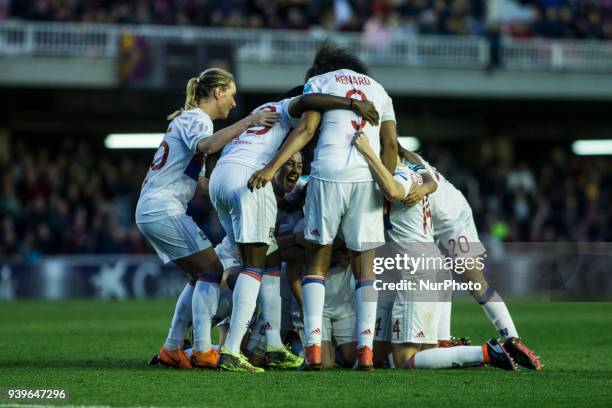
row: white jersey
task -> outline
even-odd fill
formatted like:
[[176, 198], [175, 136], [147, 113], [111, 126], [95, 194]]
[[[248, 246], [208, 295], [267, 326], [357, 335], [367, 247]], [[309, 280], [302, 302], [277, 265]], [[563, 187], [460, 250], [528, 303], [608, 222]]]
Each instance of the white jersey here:
[[[433, 242], [431, 214], [427, 195], [421, 202], [411, 207], [407, 207], [403, 202], [392, 202], [389, 215], [389, 224], [386, 232], [393, 242], [400, 243], [421, 242], [426, 243]], [[400, 166], [395, 169], [394, 179], [402, 185], [405, 191], [406, 196], [409, 192], [411, 187], [414, 183], [419, 184], [423, 183], [422, 177], [409, 167]]]
[[417, 164], [410, 167], [416, 171], [423, 168], [429, 172], [438, 185], [436, 191], [428, 196], [431, 209], [431, 215], [434, 231], [434, 238], [439, 239], [437, 235], [455, 227], [457, 223], [463, 223], [466, 219], [472, 216], [471, 209], [467, 200], [459, 190], [432, 166], [423, 159], [424, 166]]
[[292, 97], [278, 102], [273, 102], [262, 105], [255, 109], [253, 113], [261, 111], [278, 112], [281, 116], [281, 120], [271, 127], [258, 126], [249, 128], [238, 137], [234, 139], [224, 147], [220, 158], [217, 164], [230, 163], [238, 163], [258, 170], [264, 167], [274, 156], [291, 130], [299, 122], [300, 118], [295, 118], [291, 117], [288, 110]]
[[[311, 167], [311, 177], [333, 182], [360, 182], [373, 181], [373, 177], [365, 160], [352, 144], [353, 137], [358, 130], [365, 132], [374, 151], [380, 153], [380, 126], [372, 126], [352, 111], [339, 109], [323, 112], [318, 141]], [[373, 102], [380, 115], [380, 122], [395, 121], [395, 117], [392, 101], [382, 86], [370, 77], [346, 69], [342, 69], [311, 78], [304, 87], [304, 94], [313, 93], [323, 93], [343, 97], [349, 97]]]
[[163, 140], [154, 156], [153, 161], [143, 183], [136, 210], [136, 223], [142, 223], [156, 221], [163, 219], [169, 216], [186, 213], [187, 205], [195, 193], [198, 178], [204, 174], [204, 168], [205, 154], [196, 152], [198, 144], [202, 139], [212, 136], [214, 132], [212, 122], [208, 115], [199, 108], [183, 111], [178, 117], [171, 121]]

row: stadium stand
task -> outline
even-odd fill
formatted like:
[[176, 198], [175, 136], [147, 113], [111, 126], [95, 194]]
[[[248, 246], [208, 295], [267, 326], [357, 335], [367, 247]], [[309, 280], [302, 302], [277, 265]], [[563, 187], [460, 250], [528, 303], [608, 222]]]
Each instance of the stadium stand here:
[[[1, 231], [0, 236], [0, 254], [10, 259], [33, 261], [47, 254], [102, 253], [147, 253], [152, 252], [133, 223], [134, 209], [151, 153], [141, 154], [112, 152], [88, 139], [75, 140], [67, 139], [58, 147], [33, 149], [20, 142], [16, 143], [0, 164], [0, 172], [3, 176], [0, 194]], [[560, 145], [536, 162], [526, 162], [518, 152], [516, 157], [508, 157], [499, 153], [492, 143], [484, 143], [480, 148], [480, 159], [475, 162], [466, 162], [467, 156], [438, 145], [425, 147], [424, 154], [453, 182], [464, 191], [473, 208], [478, 228], [484, 239], [508, 241], [612, 241], [612, 213], [608, 203], [612, 201], [612, 163], [604, 158], [596, 159], [573, 156]], [[190, 213], [213, 241], [219, 242], [223, 234], [209, 199], [197, 196], [190, 205]]]
[[408, 34], [473, 35], [487, 34], [491, 26], [499, 26], [503, 33], [515, 37], [612, 39], [612, 2], [608, 0], [492, 0], [320, 0], [312, 1], [300, 0], [252, 1], [238, 0], [218, 1], [184, 0], [128, 1], [106, 0], [73, 1], [63, 0], [32, 0], [0, 1], [0, 15], [8, 18], [47, 21], [70, 21], [129, 24], [149, 24], [243, 28], [264, 28], [323, 31], [362, 31], [366, 36], [378, 39], [394, 33]]

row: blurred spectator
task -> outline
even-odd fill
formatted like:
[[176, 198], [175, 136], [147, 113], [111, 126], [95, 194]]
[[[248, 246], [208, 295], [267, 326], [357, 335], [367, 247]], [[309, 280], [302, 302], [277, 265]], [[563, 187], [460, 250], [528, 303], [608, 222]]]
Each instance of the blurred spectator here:
[[[104, 253], [152, 253], [133, 221], [134, 208], [140, 192], [140, 186], [149, 165], [151, 152], [117, 152], [104, 149], [92, 141], [65, 139], [56, 149], [38, 146], [34, 151], [20, 141], [11, 149], [10, 156], [0, 162], [0, 254], [6, 258], [33, 261], [47, 254]], [[525, 157], [513, 157], [507, 153], [513, 148], [502, 149], [503, 143], [484, 142], [478, 145], [477, 161], [467, 160], [474, 155], [439, 144], [425, 147], [424, 155], [465, 194], [472, 207], [479, 231], [485, 238], [512, 241], [612, 241], [612, 162], [609, 158], [586, 158], [571, 155], [565, 148], [547, 146], [546, 154], [531, 162]], [[190, 204], [188, 212], [214, 242], [219, 242], [224, 234], [209, 199], [203, 196], [196, 196]]]
[[612, 2], [608, 0], [386, 0], [159, 0], [152, 1], [142, 0], [84, 0], [80, 1], [60, 0], [0, 0], [0, 18], [16, 18], [47, 21], [74, 21], [129, 24], [187, 25], [238, 28], [255, 28], [312, 30], [316, 33], [335, 31], [367, 31], [366, 35], [370, 36], [372, 25], [389, 27], [394, 33], [399, 21], [410, 27], [418, 27], [418, 33], [426, 34], [480, 35], [484, 26], [500, 24], [503, 34], [522, 37], [527, 36], [558, 38], [610, 39], [612, 35]]

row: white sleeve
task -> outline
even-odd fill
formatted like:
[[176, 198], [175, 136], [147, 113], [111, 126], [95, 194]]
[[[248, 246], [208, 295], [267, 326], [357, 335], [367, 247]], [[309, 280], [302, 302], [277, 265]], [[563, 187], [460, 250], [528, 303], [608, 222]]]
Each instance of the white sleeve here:
[[381, 122], [390, 121], [396, 122], [396, 119], [394, 111], [392, 99], [388, 96], [387, 95], [387, 99], [382, 107]]
[[289, 98], [282, 101], [281, 108], [282, 112], [281, 113], [283, 120], [286, 120], [290, 127], [294, 128], [299, 124], [301, 117], [292, 117], [289, 112], [289, 107], [291, 103], [291, 102], [295, 100], [295, 97], [291, 98]]
[[410, 177], [410, 174], [402, 168], [397, 168], [395, 172], [393, 177], [395, 181], [399, 182], [402, 186], [404, 190], [404, 197], [407, 196], [413, 183], [412, 177]]
[[192, 153], [196, 154], [198, 143], [203, 139], [212, 136], [214, 132], [212, 122], [207, 117], [199, 116], [193, 116], [193, 118], [182, 135], [183, 141]]
[[304, 95], [308, 94], [317, 93], [323, 93], [322, 90], [322, 83], [324, 78], [321, 76], [317, 76], [312, 78], [305, 84], [303, 92]]

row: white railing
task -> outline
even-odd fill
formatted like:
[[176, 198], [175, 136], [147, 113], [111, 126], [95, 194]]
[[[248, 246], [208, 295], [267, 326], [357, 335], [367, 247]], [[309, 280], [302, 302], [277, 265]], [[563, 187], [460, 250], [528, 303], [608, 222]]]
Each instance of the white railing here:
[[505, 39], [502, 44], [502, 63], [505, 68], [515, 70], [537, 70], [548, 71], [552, 70], [590, 72], [612, 72], [612, 42], [567, 40], [560, 41], [535, 39], [525, 40]]
[[[94, 57], [114, 57], [118, 55], [121, 36], [127, 32], [144, 38], [153, 43], [157, 40], [171, 40], [189, 43], [219, 43], [236, 48], [240, 59], [267, 62], [309, 62], [325, 37], [311, 32], [303, 32], [268, 30], [224, 29], [189, 27], [143, 26], [124, 26], [97, 24], [24, 22], [20, 21], [0, 21], [0, 54], [89, 56]], [[332, 33], [330, 39], [345, 46], [373, 65], [428, 66], [481, 68], [487, 65], [489, 55], [486, 41], [477, 37], [415, 36], [391, 36], [381, 40], [371, 40], [358, 33]]]
[[[129, 26], [71, 23], [48, 23], [13, 21], [0, 21], [0, 55], [46, 55], [100, 57], [113, 58], [119, 54], [119, 45], [123, 34], [130, 33], [151, 42], [173, 40], [189, 44], [206, 43], [217, 43], [236, 48], [238, 59], [245, 61], [299, 63], [309, 62], [326, 35], [322, 33], [287, 31], [203, 28], [197, 27]], [[391, 36], [380, 39], [369, 39], [358, 33], [330, 33], [330, 39], [350, 49], [370, 65], [413, 66], [480, 69], [489, 66], [490, 57], [488, 41], [482, 37], [446, 36]], [[501, 59], [503, 68], [510, 70], [557, 70], [595, 72], [612, 72], [612, 42], [564, 40], [556, 41], [538, 39], [521, 40], [505, 38], [502, 42]]]

